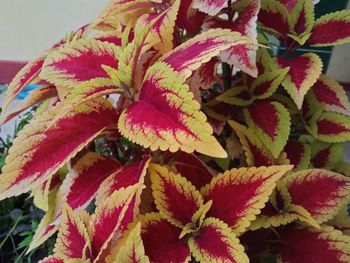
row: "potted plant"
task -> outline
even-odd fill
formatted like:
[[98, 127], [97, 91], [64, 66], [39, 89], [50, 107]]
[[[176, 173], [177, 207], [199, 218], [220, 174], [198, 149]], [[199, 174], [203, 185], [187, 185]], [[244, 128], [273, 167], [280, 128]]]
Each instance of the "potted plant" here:
[[[20, 132], [9, 151], [0, 178], [0, 199], [32, 191], [35, 204], [46, 212], [37, 229], [29, 250], [34, 249], [59, 230], [53, 255], [41, 262], [274, 262], [350, 262], [349, 218], [347, 207], [350, 197], [349, 164], [342, 161], [344, 143], [350, 139], [350, 105], [344, 89], [339, 83], [322, 73], [322, 61], [316, 53], [297, 53], [300, 47], [316, 47], [331, 46], [350, 42], [350, 11], [340, 11], [315, 18], [312, 0], [220, 0], [113, 0], [95, 21], [70, 34], [37, 59], [26, 65], [11, 82], [3, 107], [2, 124], [29, 106], [40, 103], [33, 120]], [[39, 83], [39, 87], [17, 108], [10, 110], [11, 100], [29, 83]]]

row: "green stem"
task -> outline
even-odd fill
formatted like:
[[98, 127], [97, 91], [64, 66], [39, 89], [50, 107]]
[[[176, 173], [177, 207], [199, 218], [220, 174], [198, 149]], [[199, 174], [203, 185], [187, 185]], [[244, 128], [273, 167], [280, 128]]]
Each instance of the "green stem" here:
[[22, 216], [19, 216], [18, 218], [11, 229], [10, 230], [0, 244], [0, 248], [1, 250], [3, 246], [12, 233], [15, 229], [18, 224], [22, 218]]

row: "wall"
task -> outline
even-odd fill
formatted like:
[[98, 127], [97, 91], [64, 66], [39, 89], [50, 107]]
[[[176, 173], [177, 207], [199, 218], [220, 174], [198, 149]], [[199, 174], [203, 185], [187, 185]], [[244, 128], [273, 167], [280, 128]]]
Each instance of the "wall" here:
[[44, 50], [71, 31], [93, 20], [101, 11], [109, 0], [0, 0], [0, 60], [30, 60], [41, 54]]

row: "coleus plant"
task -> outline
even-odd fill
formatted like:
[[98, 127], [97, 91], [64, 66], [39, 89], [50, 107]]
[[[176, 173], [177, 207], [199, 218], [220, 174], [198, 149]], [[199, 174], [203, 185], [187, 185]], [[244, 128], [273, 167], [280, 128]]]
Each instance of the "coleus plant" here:
[[[49, 49], [46, 53], [24, 67], [10, 84], [0, 120], [2, 124], [29, 107], [39, 104], [35, 117], [19, 134], [9, 152], [0, 177], [0, 200], [30, 191], [35, 204], [45, 212], [29, 249], [35, 249], [58, 231], [54, 255], [44, 258], [43, 262], [260, 262], [279, 260], [285, 262], [350, 262], [349, 212], [350, 194], [349, 164], [343, 161], [344, 143], [350, 139], [350, 106], [345, 90], [338, 82], [322, 74], [322, 61], [314, 52], [295, 55], [301, 46], [331, 46], [350, 42], [350, 11], [342, 11], [315, 18], [313, 1], [309, 0], [210, 0], [113, 0], [95, 21], [75, 31]], [[15, 96], [28, 84], [38, 83], [40, 87], [19, 105], [13, 105]]]

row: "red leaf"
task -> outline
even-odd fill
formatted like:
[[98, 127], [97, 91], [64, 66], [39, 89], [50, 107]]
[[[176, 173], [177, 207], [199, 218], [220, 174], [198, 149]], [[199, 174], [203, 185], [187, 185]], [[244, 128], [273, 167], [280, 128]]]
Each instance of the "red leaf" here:
[[55, 248], [54, 250], [56, 255], [64, 260], [79, 259], [85, 258], [90, 256], [90, 241], [88, 233], [86, 227], [84, 223], [78, 215], [74, 214], [73, 210], [67, 206], [64, 211], [63, 216], [62, 225], [56, 241]]
[[286, 143], [289, 135], [290, 129], [290, 118], [289, 113], [285, 107], [281, 104], [277, 102], [262, 101], [258, 101], [246, 108], [244, 112], [246, 120], [248, 124], [261, 139], [264, 144], [272, 153], [275, 158], [278, 158]]
[[322, 223], [332, 218], [341, 207], [349, 200], [350, 188], [350, 179], [342, 175], [325, 170], [317, 169], [313, 169], [309, 170], [305, 170], [288, 175], [283, 179], [283, 183], [287, 188], [292, 200], [292, 203], [301, 206], [307, 210], [317, 222]]
[[175, 154], [167, 156], [166, 163], [169, 165], [173, 165], [180, 174], [188, 180], [198, 189], [210, 182], [213, 177], [212, 173], [203, 161], [200, 160], [197, 156], [193, 154], [188, 154], [180, 151]]
[[281, 3], [277, 1], [262, 1], [262, 5], [258, 15], [258, 21], [264, 30], [278, 37], [282, 38], [286, 37], [289, 32], [289, 24], [288, 11], [285, 6]]
[[[118, 127], [121, 133], [130, 140], [154, 151], [158, 149], [163, 151], [168, 150], [174, 152], [180, 149], [186, 152], [193, 152], [194, 150], [208, 155], [220, 157], [225, 157], [226, 153], [221, 146], [212, 135], [213, 131], [211, 127], [206, 121], [206, 117], [200, 110], [199, 104], [193, 100], [193, 96], [188, 87], [181, 79], [180, 75], [163, 62], [155, 64], [147, 70], [146, 76], [143, 82], [139, 99], [124, 110], [121, 115], [118, 122]], [[147, 111], [147, 115], [143, 114]]]
[[327, 46], [343, 44], [350, 42], [350, 10], [344, 10], [336, 12], [327, 14], [323, 16], [316, 20], [310, 37], [306, 43], [313, 46]]
[[181, 263], [188, 262], [191, 257], [189, 249], [187, 245], [183, 240], [179, 239], [181, 229], [177, 228], [162, 218], [160, 214], [156, 213], [152, 213], [141, 216], [140, 220], [142, 224], [141, 235], [144, 245], [146, 255], [148, 256], [151, 262], [162, 263], [167, 263], [171, 262], [176, 263]]
[[165, 219], [166, 219], [174, 225], [180, 228], [182, 228], [189, 223], [191, 223], [194, 215], [203, 204], [203, 200], [201, 195], [192, 184], [179, 174], [175, 174], [166, 168], [159, 165], [154, 164], [149, 167], [151, 178], [153, 195], [157, 208]]
[[121, 238], [122, 234], [127, 228], [127, 227], [133, 220], [136, 215], [135, 210], [136, 195], [138, 194], [138, 190], [141, 186], [132, 186], [127, 188], [116, 191], [110, 196], [98, 205], [95, 212], [90, 221], [91, 229], [90, 234], [91, 232], [92, 255], [96, 262], [103, 262], [111, 247], [117, 240]]
[[118, 68], [118, 55], [117, 53], [118, 47], [111, 43], [99, 41], [94, 39], [80, 39], [82, 40], [73, 41], [67, 45], [65, 45], [51, 52], [46, 59], [43, 69], [40, 75], [40, 77], [57, 86], [62, 86], [72, 88], [83, 82], [98, 78], [109, 78], [109, 76], [102, 66], [105, 65], [114, 68]]
[[5, 110], [10, 103], [23, 88], [27, 85], [33, 82], [38, 76], [43, 66], [45, 57], [39, 57], [39, 58], [31, 62], [30, 62], [21, 69], [14, 78], [9, 85], [7, 89], [8, 89], [6, 96], [2, 105], [2, 109]]
[[260, 213], [260, 209], [262, 209], [267, 201], [275, 186], [276, 181], [280, 178], [293, 167], [289, 166], [279, 166], [243, 168], [230, 170], [213, 178], [210, 184], [201, 189], [201, 192], [204, 198], [204, 201], [212, 200], [213, 204], [206, 215], [220, 219], [229, 225], [238, 234], [243, 232], [249, 226], [250, 222], [254, 220], [256, 215]]
[[311, 153], [310, 146], [305, 143], [301, 143], [303, 142], [289, 140], [286, 145], [284, 149], [287, 155], [287, 157], [290, 161], [290, 163], [294, 165], [294, 169], [296, 169], [300, 170], [308, 168], [309, 162], [310, 164]]
[[223, 222], [215, 218], [208, 218], [204, 221], [200, 230], [200, 234], [196, 236], [190, 238], [188, 242], [192, 253], [195, 257], [198, 262], [222, 262], [243, 263], [250, 262], [247, 256], [244, 252], [244, 248], [239, 242], [238, 238], [232, 233], [230, 228]]
[[78, 161], [68, 173], [64, 181], [57, 194], [55, 212], [55, 217], [58, 217], [64, 204], [66, 203], [74, 210], [81, 208], [83, 209], [94, 199], [101, 184], [111, 173], [120, 167], [120, 164], [116, 160], [106, 157], [94, 152], [89, 152], [80, 159]]
[[321, 229], [300, 229], [290, 228], [282, 232], [280, 237], [281, 241], [278, 246], [277, 252], [282, 260], [282, 262], [297, 263], [346, 263], [350, 261], [350, 238], [343, 235], [339, 230], [335, 230], [331, 227], [326, 226]]
[[[28, 191], [42, 182], [57, 171], [63, 164], [71, 158], [84, 147], [107, 127], [116, 123], [116, 117], [115, 110], [109, 102], [101, 98], [89, 102], [83, 105], [78, 105], [71, 110], [68, 115], [60, 117], [56, 119], [56, 115], [63, 103], [43, 114], [22, 130], [14, 141], [12, 148], [7, 156], [0, 180], [0, 199], [20, 194]], [[41, 161], [45, 158], [45, 162]]]
[[305, 95], [317, 80], [321, 74], [322, 68], [322, 61], [316, 54], [312, 53], [307, 53], [287, 60], [283, 57], [277, 57], [278, 64], [282, 67], [285, 68], [289, 67], [289, 71], [287, 75], [282, 84], [286, 90], [290, 95], [299, 109], [301, 108]]
[[96, 198], [96, 203], [100, 203], [111, 195], [114, 191], [134, 185], [139, 183], [142, 184], [144, 180], [144, 177], [146, 173], [150, 158], [147, 156], [140, 161], [131, 163], [123, 166], [118, 170], [109, 175], [107, 179], [103, 181], [98, 191]]

